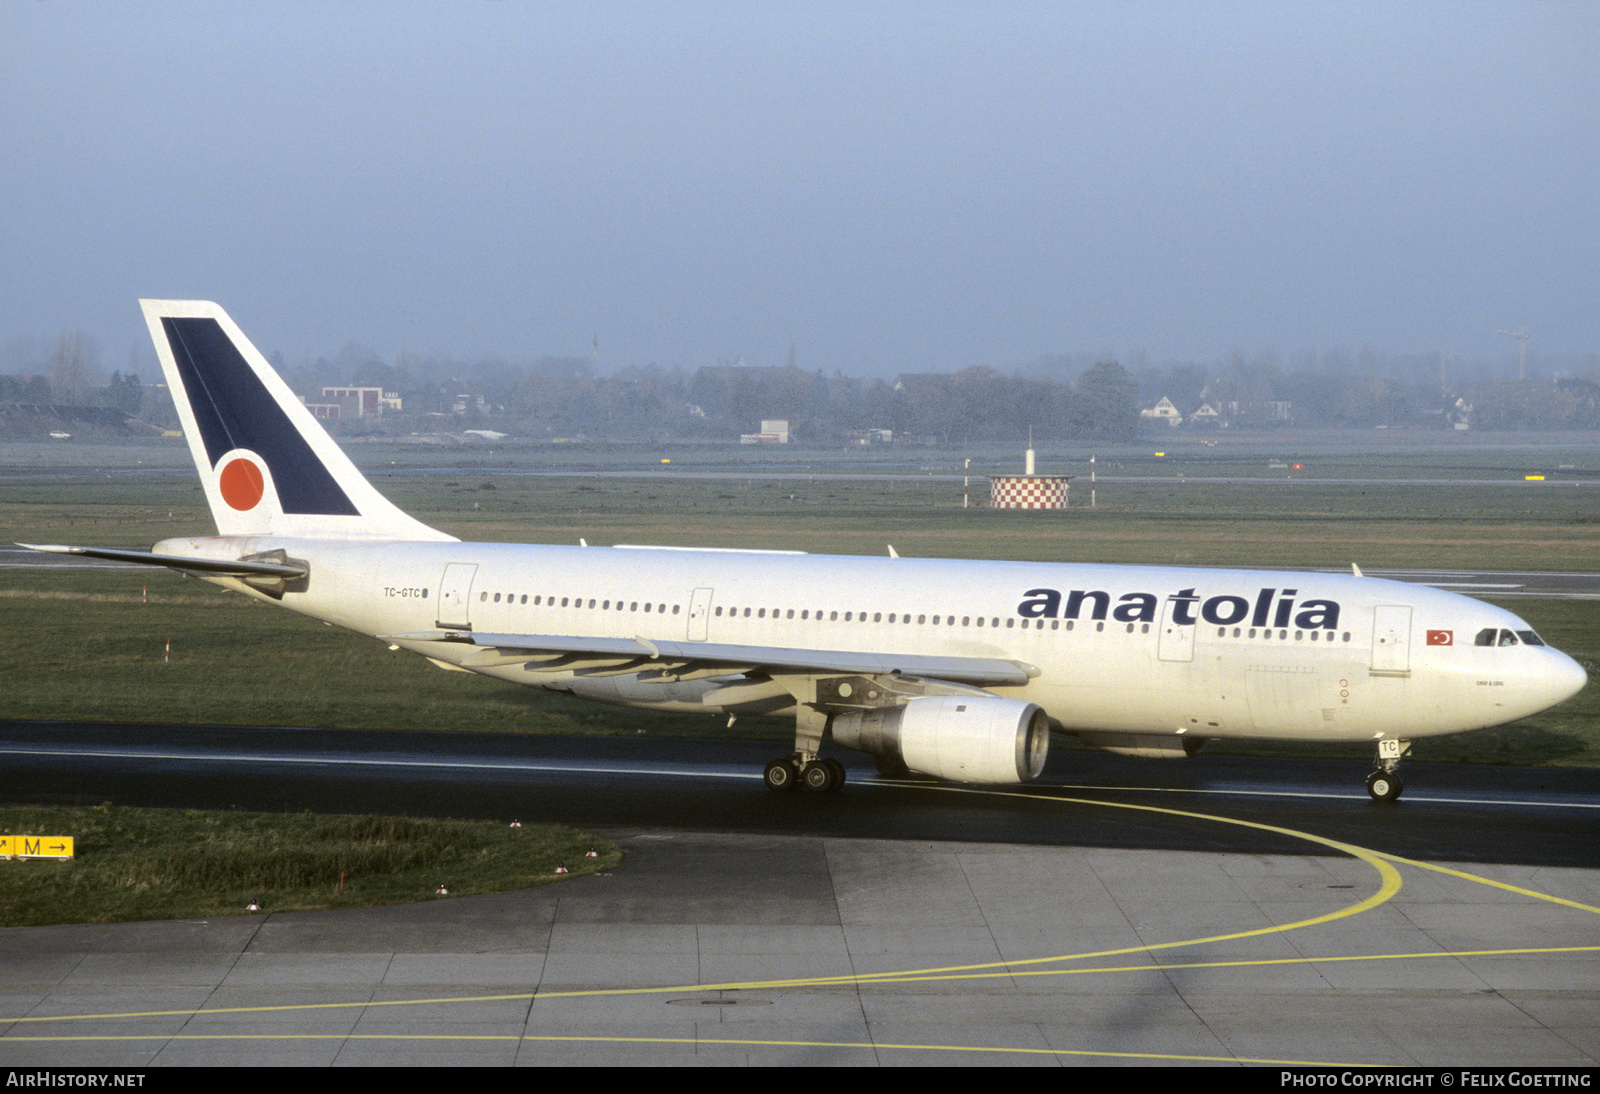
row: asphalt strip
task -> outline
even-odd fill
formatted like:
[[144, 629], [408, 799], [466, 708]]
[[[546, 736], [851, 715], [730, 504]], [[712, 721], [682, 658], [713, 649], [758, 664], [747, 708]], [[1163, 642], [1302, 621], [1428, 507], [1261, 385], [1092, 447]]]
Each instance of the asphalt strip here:
[[[521, 762], [487, 762], [397, 759], [324, 758], [262, 754], [211, 754], [207, 753], [0, 748], [0, 755], [158, 760], [198, 763], [246, 764], [253, 763], [299, 766], [406, 768], [537, 772], [750, 780], [761, 781], [761, 773], [703, 768], [621, 767]], [[1337, 793], [1236, 788], [1212, 789], [1041, 783], [1031, 784], [1042, 789], [1123, 793], [1150, 793], [1366, 801], [1366, 793]], [[1600, 802], [1550, 801], [1444, 797], [1407, 793], [1407, 804], [1483, 805], [1561, 809], [1600, 809]], [[927, 784], [876, 780], [851, 782], [853, 786], [911, 788]]]

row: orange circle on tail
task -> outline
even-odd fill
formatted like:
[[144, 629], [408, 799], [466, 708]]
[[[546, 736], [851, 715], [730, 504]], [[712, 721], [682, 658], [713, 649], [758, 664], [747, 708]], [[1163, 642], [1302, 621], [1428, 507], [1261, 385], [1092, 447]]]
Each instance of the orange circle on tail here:
[[264, 480], [261, 470], [252, 462], [244, 458], [235, 458], [222, 468], [219, 478], [220, 493], [227, 504], [236, 510], [245, 511], [252, 509], [259, 503], [264, 493]]

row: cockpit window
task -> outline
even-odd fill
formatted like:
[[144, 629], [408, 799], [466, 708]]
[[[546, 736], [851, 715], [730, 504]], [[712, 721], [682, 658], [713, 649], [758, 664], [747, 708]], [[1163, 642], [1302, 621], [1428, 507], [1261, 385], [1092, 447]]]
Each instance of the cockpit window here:
[[1546, 645], [1539, 637], [1536, 633], [1530, 630], [1524, 630], [1516, 632], [1525, 644], [1532, 646], [1542, 646]]
[[1516, 634], [1509, 630], [1503, 629], [1499, 631], [1498, 646], [1514, 646], [1519, 644]]
[[1496, 628], [1485, 628], [1477, 633], [1475, 640], [1475, 645], [1482, 647], [1495, 646], [1498, 632]]

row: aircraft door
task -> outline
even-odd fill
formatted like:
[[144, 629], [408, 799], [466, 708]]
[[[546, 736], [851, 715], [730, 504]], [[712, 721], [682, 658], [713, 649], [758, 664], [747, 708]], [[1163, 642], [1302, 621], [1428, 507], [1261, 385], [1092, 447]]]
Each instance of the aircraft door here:
[[1180, 624], [1175, 621], [1175, 613], [1180, 604], [1194, 602], [1169, 598], [1164, 604], [1158, 644], [1158, 655], [1160, 660], [1175, 662], [1193, 662], [1195, 626], [1191, 624]]
[[708, 636], [708, 624], [711, 604], [714, 590], [708, 587], [700, 587], [693, 591], [687, 624], [687, 638], [691, 641], [705, 641]]
[[1412, 609], [1408, 606], [1382, 605], [1375, 608], [1371, 669], [1375, 672], [1409, 673], [1409, 641]]
[[451, 563], [446, 566], [440, 585], [437, 612], [437, 625], [442, 628], [461, 628], [470, 629], [469, 612], [470, 594], [477, 568], [475, 564]]

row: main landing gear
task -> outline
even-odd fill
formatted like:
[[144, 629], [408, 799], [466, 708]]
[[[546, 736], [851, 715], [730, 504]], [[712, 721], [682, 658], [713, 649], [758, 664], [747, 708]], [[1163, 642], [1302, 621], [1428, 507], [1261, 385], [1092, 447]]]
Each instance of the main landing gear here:
[[764, 769], [764, 781], [770, 791], [787, 791], [799, 788], [811, 793], [825, 793], [838, 790], [845, 783], [845, 768], [839, 761], [818, 755], [828, 724], [828, 715], [805, 702], [797, 704], [795, 750], [790, 755], [772, 760]]
[[776, 758], [767, 764], [764, 773], [764, 780], [768, 789], [776, 792], [800, 789], [814, 793], [833, 792], [844, 784], [846, 776], [844, 765], [836, 759], [813, 757], [809, 759], [798, 753], [787, 757]]
[[1410, 749], [1412, 742], [1390, 739], [1385, 739], [1378, 742], [1377, 756], [1375, 760], [1376, 768], [1366, 778], [1367, 790], [1375, 802], [1388, 803], [1397, 800], [1403, 791], [1403, 784], [1397, 773], [1400, 761]]

